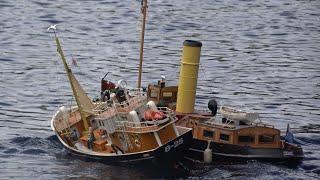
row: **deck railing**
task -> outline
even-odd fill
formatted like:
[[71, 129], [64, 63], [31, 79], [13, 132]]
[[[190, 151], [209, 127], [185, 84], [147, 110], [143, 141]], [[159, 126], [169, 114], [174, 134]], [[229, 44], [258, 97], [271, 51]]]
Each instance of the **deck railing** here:
[[123, 127], [123, 126], [131, 128], [138, 128], [151, 126], [155, 125], [158, 126], [162, 124], [166, 123], [172, 120], [173, 121], [175, 121], [176, 120], [175, 113], [170, 109], [166, 107], [159, 107], [157, 108], [160, 112], [164, 113], [165, 117], [164, 119], [158, 120], [153, 120], [147, 121], [149, 120], [144, 121], [136, 122], [126, 120], [124, 121], [116, 121], [117, 125], [117, 127]]
[[[142, 91], [135, 90], [131, 90], [133, 91], [130, 91], [130, 95], [125, 95], [127, 96], [126, 100], [120, 103], [115, 102], [112, 100], [111, 99], [105, 102], [101, 102], [96, 104], [96, 106], [93, 110], [93, 111], [98, 117], [99, 118], [106, 118], [104, 119], [111, 117], [120, 113], [127, 113], [135, 109], [144, 103], [144, 100], [146, 103], [146, 97]], [[99, 115], [102, 116], [104, 117], [99, 117]]]

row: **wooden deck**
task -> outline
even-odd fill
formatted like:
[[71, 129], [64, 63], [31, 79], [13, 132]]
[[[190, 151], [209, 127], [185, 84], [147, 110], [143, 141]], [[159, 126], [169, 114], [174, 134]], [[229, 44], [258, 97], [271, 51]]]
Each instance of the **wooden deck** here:
[[69, 117], [67, 121], [63, 119], [64, 118], [60, 115], [59, 117], [57, 114], [56, 118], [58, 118], [54, 120], [54, 125], [57, 131], [59, 132], [68, 128], [74, 125], [80, 121], [81, 121], [81, 117], [79, 112], [77, 111], [73, 112], [72, 112]]

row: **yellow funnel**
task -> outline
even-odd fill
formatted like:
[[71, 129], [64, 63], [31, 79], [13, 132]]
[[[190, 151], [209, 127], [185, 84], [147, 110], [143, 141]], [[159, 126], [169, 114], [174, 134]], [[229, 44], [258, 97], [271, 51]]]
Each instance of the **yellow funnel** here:
[[179, 80], [178, 94], [177, 101], [176, 111], [182, 113], [193, 113], [194, 109], [195, 100], [197, 83], [198, 75], [199, 64], [200, 58], [200, 54], [202, 43], [198, 41], [186, 40], [183, 44], [183, 48], [181, 64]]

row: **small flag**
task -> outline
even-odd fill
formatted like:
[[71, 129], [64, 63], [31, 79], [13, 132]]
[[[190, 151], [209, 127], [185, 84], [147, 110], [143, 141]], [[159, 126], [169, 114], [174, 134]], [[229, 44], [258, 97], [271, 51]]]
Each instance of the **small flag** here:
[[286, 136], [285, 137], [285, 141], [289, 143], [293, 143], [294, 141], [294, 137], [292, 132], [291, 132], [289, 124], [287, 126]]
[[78, 67], [77, 61], [72, 55], [72, 65]]

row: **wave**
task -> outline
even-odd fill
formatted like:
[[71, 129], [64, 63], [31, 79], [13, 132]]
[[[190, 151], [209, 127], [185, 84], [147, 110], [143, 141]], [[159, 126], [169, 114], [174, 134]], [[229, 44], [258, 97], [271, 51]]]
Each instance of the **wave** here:
[[62, 153], [63, 155], [63, 148], [62, 146], [55, 135], [53, 135], [45, 138], [35, 137], [27, 137], [25, 136], [15, 137], [11, 139], [4, 141], [1, 142], [0, 147], [0, 152], [4, 153], [5, 154], [27, 154], [31, 155], [46, 154], [57, 154]]

